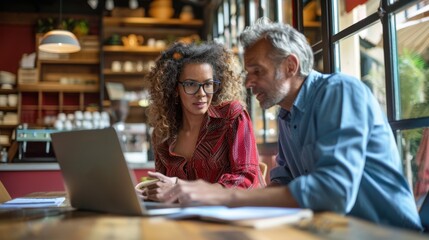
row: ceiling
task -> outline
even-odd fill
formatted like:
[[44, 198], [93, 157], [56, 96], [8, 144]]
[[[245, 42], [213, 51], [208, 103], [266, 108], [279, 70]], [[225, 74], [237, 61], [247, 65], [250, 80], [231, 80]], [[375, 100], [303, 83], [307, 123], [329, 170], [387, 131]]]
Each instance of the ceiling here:
[[[96, 14], [98, 10], [92, 9], [88, 3], [88, 0], [15, 0], [13, 1], [0, 1], [0, 12], [14, 12], [49, 13], [58, 13], [60, 8], [60, 3], [62, 3], [62, 12], [65, 13], [88, 14]], [[208, 0], [172, 0], [174, 7], [179, 7], [185, 4], [188, 4], [197, 7], [201, 7], [206, 6], [212, 1]], [[114, 0], [114, 5], [121, 7], [129, 7], [129, 0]], [[139, 6], [147, 8], [152, 1], [153, 0], [137, 0]], [[105, 5], [105, 0], [95, 0], [98, 4], [97, 3], [98, 8]]]

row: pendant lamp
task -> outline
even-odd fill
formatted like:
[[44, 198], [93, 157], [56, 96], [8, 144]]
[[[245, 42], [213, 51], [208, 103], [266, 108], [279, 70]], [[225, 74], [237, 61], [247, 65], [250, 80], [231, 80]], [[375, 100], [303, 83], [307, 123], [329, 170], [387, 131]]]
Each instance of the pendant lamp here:
[[[48, 32], [43, 36], [40, 42], [39, 49], [41, 51], [52, 53], [71, 53], [80, 51], [81, 48], [78, 40], [75, 35], [71, 32], [66, 30], [60, 29], [56, 29]], [[59, 25], [62, 21], [62, 0], [60, 0], [60, 12]]]

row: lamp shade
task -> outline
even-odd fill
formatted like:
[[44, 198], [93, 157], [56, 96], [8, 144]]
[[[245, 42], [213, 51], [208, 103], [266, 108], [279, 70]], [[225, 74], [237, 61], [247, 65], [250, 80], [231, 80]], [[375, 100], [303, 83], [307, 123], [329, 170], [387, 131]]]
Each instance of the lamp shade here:
[[53, 30], [46, 33], [42, 38], [39, 46], [39, 50], [42, 51], [52, 53], [71, 53], [80, 51], [81, 48], [78, 40], [74, 34], [69, 31], [63, 30]]

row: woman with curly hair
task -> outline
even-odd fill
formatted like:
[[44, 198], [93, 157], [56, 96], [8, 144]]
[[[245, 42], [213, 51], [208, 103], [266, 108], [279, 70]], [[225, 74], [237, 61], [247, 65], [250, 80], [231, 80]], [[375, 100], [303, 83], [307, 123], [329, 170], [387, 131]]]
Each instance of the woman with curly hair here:
[[159, 57], [147, 77], [150, 84], [151, 103], [148, 110], [149, 124], [153, 127], [152, 140], [154, 151], [156, 172], [149, 172], [149, 176], [156, 178], [160, 180], [138, 191], [144, 198], [157, 201], [163, 192], [174, 186], [177, 181], [202, 179], [210, 183], [229, 188], [253, 188], [265, 186], [258, 164], [258, 153], [251, 121], [244, 104], [244, 89], [240, 75], [237, 71], [238, 67], [234, 55], [220, 44], [209, 42], [199, 44], [191, 44], [175, 43]]

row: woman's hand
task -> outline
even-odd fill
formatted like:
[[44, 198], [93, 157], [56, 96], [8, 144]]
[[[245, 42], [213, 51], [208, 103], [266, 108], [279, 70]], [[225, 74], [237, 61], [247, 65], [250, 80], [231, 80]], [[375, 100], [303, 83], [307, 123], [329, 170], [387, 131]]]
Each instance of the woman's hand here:
[[139, 196], [146, 200], [159, 201], [160, 201], [161, 196], [167, 191], [173, 187], [177, 183], [178, 179], [177, 177], [168, 177], [160, 173], [156, 172], [150, 172], [149, 170], [148, 174], [151, 178], [155, 179], [143, 182], [142, 182], [136, 185], [136, 190]]
[[206, 182], [202, 180], [198, 180], [194, 181], [181, 181], [159, 196], [158, 200], [169, 203], [179, 202], [183, 205], [197, 205], [201, 204], [206, 205], [228, 205], [232, 201], [233, 195], [234, 190], [228, 189], [223, 188], [220, 184], [213, 184]]

